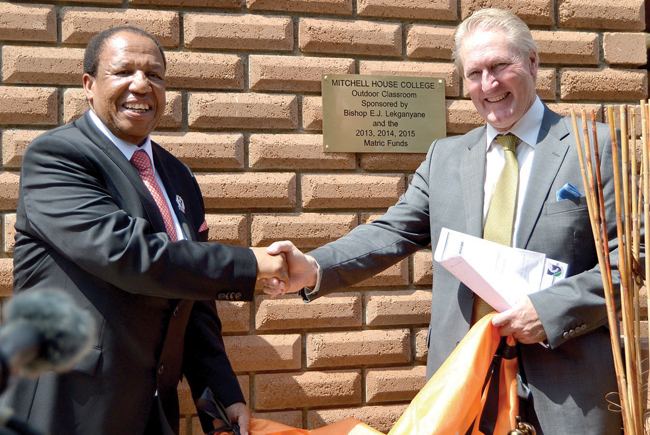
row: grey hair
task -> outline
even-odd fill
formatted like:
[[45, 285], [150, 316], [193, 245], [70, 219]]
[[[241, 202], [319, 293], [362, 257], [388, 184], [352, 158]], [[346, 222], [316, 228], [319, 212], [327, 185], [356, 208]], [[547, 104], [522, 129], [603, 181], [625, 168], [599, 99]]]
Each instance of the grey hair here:
[[462, 74], [463, 68], [462, 61], [460, 52], [462, 47], [463, 40], [467, 35], [472, 33], [477, 30], [499, 30], [503, 32], [510, 46], [514, 49], [518, 51], [518, 55], [523, 59], [527, 58], [531, 52], [535, 53], [537, 59], [538, 48], [527, 25], [520, 18], [510, 11], [496, 8], [487, 8], [476, 11], [459, 24], [454, 35], [454, 46], [453, 59], [458, 69]]

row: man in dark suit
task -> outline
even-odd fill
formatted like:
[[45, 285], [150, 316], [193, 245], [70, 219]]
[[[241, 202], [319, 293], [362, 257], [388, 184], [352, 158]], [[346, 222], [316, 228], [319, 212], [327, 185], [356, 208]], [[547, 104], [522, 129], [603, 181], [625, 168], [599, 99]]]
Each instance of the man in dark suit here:
[[[544, 291], [525, 296], [514, 307], [495, 316], [492, 322], [503, 335], [513, 335], [521, 344], [522, 362], [532, 394], [538, 434], [612, 434], [620, 432], [620, 416], [607, 410], [606, 393], [616, 390], [604, 295], [584, 196], [563, 200], [555, 195], [569, 183], [582, 187], [578, 158], [569, 121], [548, 109], [536, 95], [535, 84], [539, 61], [536, 46], [526, 24], [508, 11], [489, 9], [476, 12], [459, 25], [455, 37], [455, 59], [463, 77], [466, 90], [486, 125], [459, 136], [434, 141], [405, 193], [385, 215], [368, 225], [361, 225], [342, 238], [304, 255], [289, 242], [278, 242], [269, 248], [270, 253], [284, 252], [290, 267], [289, 291], [301, 291], [306, 300], [365, 279], [418, 250], [437, 243], [442, 227], [542, 253], [569, 264], [568, 277]], [[484, 303], [439, 264], [434, 262], [431, 314], [428, 344], [427, 376], [435, 372], [483, 311]], [[599, 125], [603, 180], [608, 222], [613, 223], [613, 188], [610, 141], [606, 127]], [[505, 206], [505, 191], [510, 191], [509, 208]], [[615, 227], [609, 227], [610, 240], [615, 240]], [[511, 138], [516, 149], [506, 144]]]
[[[214, 299], [251, 300], [259, 278], [278, 285], [278, 279], [286, 279], [286, 266], [282, 258], [269, 256], [262, 248], [252, 249], [209, 243], [201, 191], [189, 168], [148, 138], [164, 111], [166, 62], [162, 48], [154, 37], [134, 27], [119, 27], [98, 34], [89, 42], [84, 59], [83, 87], [91, 109], [81, 118], [38, 137], [26, 150], [22, 166], [14, 259], [14, 291], [59, 288], [67, 292], [96, 319], [98, 334], [91, 352], [70, 372], [58, 375], [49, 372], [34, 380], [20, 382], [8, 399], [18, 416], [47, 433], [65, 435], [84, 434], [176, 434], [179, 428], [179, 410], [176, 389], [181, 376], [186, 376], [195, 398], [209, 388], [226, 408], [227, 416], [247, 433], [250, 414], [226, 354]], [[210, 419], [203, 418], [205, 431], [210, 427]]]

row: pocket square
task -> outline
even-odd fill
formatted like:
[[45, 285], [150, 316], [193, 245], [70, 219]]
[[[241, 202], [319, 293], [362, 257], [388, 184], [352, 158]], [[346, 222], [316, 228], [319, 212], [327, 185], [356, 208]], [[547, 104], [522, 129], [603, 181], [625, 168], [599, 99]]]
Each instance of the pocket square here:
[[570, 183], [565, 183], [556, 193], [556, 201], [567, 200], [577, 201], [579, 199], [584, 196], [574, 185]]

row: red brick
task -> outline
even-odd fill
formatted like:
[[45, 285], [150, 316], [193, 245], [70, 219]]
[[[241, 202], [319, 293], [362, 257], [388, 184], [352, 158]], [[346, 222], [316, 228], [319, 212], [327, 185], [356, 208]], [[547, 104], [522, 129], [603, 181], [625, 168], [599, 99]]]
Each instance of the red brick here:
[[368, 171], [403, 171], [412, 172], [419, 167], [425, 157], [425, 153], [369, 153], [360, 155], [360, 167]]
[[67, 0], [67, 2], [72, 3], [87, 3], [100, 4], [113, 5], [117, 5], [122, 3], [122, 0]]
[[244, 69], [241, 57], [237, 55], [225, 54], [182, 52], [170, 52], [166, 53], [167, 62], [166, 83], [168, 88], [194, 89], [244, 89]]
[[0, 258], [0, 297], [8, 297], [12, 295], [13, 287], [13, 260], [10, 258]]
[[60, 13], [61, 27], [61, 39], [64, 44], [85, 44], [95, 34], [103, 30], [121, 25], [131, 25], [139, 27], [155, 36], [164, 47], [177, 47], [179, 43], [179, 18], [178, 13], [169, 11], [160, 11], [144, 9], [114, 9], [92, 8], [62, 8]]
[[447, 134], [461, 134], [479, 126], [484, 125], [484, 121], [477, 112], [472, 102], [468, 100], [447, 100]]
[[410, 333], [408, 329], [398, 329], [394, 330], [369, 330], [344, 332], [311, 333], [306, 335], [306, 367], [313, 368], [347, 366], [359, 365], [368, 366], [373, 366], [398, 363], [408, 363], [411, 359]]
[[250, 313], [251, 303], [242, 301], [216, 301], [216, 304], [224, 333], [248, 332], [250, 328]]
[[292, 427], [301, 428], [303, 427], [302, 420], [302, 411], [277, 411], [275, 412], [254, 412], [252, 417], [256, 418], [269, 420], [286, 425]]
[[544, 25], [549, 25], [554, 23], [554, 13], [553, 0], [531, 0], [523, 1], [501, 0], [463, 0], [461, 3], [461, 10], [462, 20], [475, 11], [488, 7], [500, 8], [510, 10], [522, 19], [529, 24]]
[[366, 304], [365, 302], [366, 310], [365, 323], [369, 326], [375, 327], [388, 325], [392, 326], [399, 325], [409, 325], [428, 324], [430, 319], [431, 291], [419, 290], [408, 290], [398, 291], [392, 290], [390, 291], [376, 291], [365, 294]]
[[369, 369], [366, 373], [366, 390], [365, 395], [367, 404], [374, 403], [404, 401], [410, 401], [422, 388], [426, 382], [426, 366], [414, 366], [416, 367], [384, 369]]
[[429, 250], [422, 250], [417, 252], [413, 256], [413, 270], [414, 272], [413, 283], [417, 285], [431, 285], [433, 281], [432, 268], [432, 252]]
[[231, 209], [268, 208], [292, 208], [295, 204], [295, 173], [223, 173], [221, 174], [198, 174], [196, 178], [201, 188], [205, 203], [206, 209]]
[[255, 398], [255, 410], [266, 410], [309, 407], [318, 406], [353, 405], [361, 403], [361, 376], [359, 371], [334, 371], [320, 372], [316, 371], [300, 373], [259, 374], [255, 376], [256, 393]]
[[316, 428], [339, 421], [346, 418], [355, 418], [365, 423], [375, 429], [387, 433], [405, 410], [407, 405], [402, 405], [367, 406], [354, 408], [318, 410], [308, 411], [308, 422], [310, 428]]
[[277, 240], [290, 240], [300, 248], [314, 248], [335, 240], [349, 232], [357, 223], [356, 214], [332, 214], [305, 213], [301, 214], [283, 215], [278, 214], [264, 215], [254, 215], [251, 227], [251, 242], [253, 246], [266, 246]]
[[38, 136], [45, 132], [45, 130], [28, 130], [8, 129], [2, 131], [2, 166], [6, 169], [16, 169], [20, 167], [26, 147]]
[[3, 242], [3, 251], [5, 254], [9, 254], [13, 253], [15, 241], [14, 239], [15, 233], [15, 227], [16, 217], [15, 213], [4, 214], [3, 223], [3, 234], [2, 238]]
[[359, 16], [375, 17], [438, 20], [454, 20], [458, 19], [457, 0], [451, 0], [358, 0], [358, 4], [357, 8]]
[[129, 0], [129, 5], [152, 5], [178, 7], [203, 7], [208, 8], [231, 9], [240, 9], [241, 7], [242, 0]]
[[644, 30], [645, 26], [644, 0], [621, 0], [614, 2], [610, 0], [558, 0], [557, 4], [559, 20], [559, 25], [562, 27], [597, 29], [613, 29], [629, 31], [636, 30], [640, 31]]
[[644, 33], [624, 33], [604, 33], [603, 38], [604, 57], [606, 62], [611, 65], [615, 64], [626, 65], [643, 65], [647, 63], [646, 39], [647, 35]]
[[282, 330], [298, 330], [326, 328], [330, 328], [334, 325], [338, 327], [361, 327], [361, 298], [359, 293], [334, 293], [305, 304], [298, 296], [289, 295], [272, 299], [260, 296], [256, 298], [255, 323], [257, 331]]
[[190, 127], [197, 128], [224, 129], [292, 129], [297, 127], [298, 120], [297, 115], [298, 109], [296, 96], [284, 95], [233, 93], [191, 93], [189, 97], [188, 122]]
[[600, 69], [577, 69], [562, 69], [561, 74], [561, 96], [563, 100], [576, 100], [581, 99], [618, 101], [635, 100], [646, 98], [648, 93], [647, 71], [636, 70]]
[[18, 197], [19, 178], [19, 174], [14, 172], [0, 172], [0, 211], [12, 211], [16, 209]]
[[2, 51], [2, 75], [5, 83], [47, 84], [59, 85], [81, 85], [83, 49], [67, 48], [12, 46], [3, 46]]
[[453, 37], [455, 29], [454, 27], [446, 27], [426, 25], [412, 25], [408, 27], [406, 38], [406, 48], [407, 54], [410, 58], [423, 59], [434, 59], [451, 60], [454, 46], [454, 41]]
[[302, 113], [303, 127], [305, 130], [322, 131], [322, 98], [319, 96], [303, 96]]
[[34, 4], [30, 5], [5, 2], [1, 2], [0, 8], [0, 40], [35, 41], [50, 42], [55, 42], [57, 38], [56, 19], [56, 13], [54, 5], [40, 5]]
[[408, 284], [408, 260], [403, 260], [389, 267], [383, 271], [359, 283], [354, 285], [354, 287], [376, 287], [399, 286], [403, 286]]
[[404, 190], [404, 179], [401, 175], [339, 174], [335, 175], [321, 174], [302, 175], [303, 208], [349, 208], [353, 209], [364, 208], [383, 208], [394, 204]]
[[191, 391], [186, 379], [184, 377], [177, 387], [177, 392], [179, 399], [179, 410], [181, 415], [191, 415], [196, 414], [196, 408], [193, 399], [191, 395]]
[[[70, 88], [65, 90], [63, 98], [64, 102], [63, 107], [64, 112], [63, 116], [63, 120], [66, 124], [82, 116], [89, 106], [82, 88]], [[180, 128], [182, 120], [182, 96], [180, 92], [170, 91], [166, 91], [166, 104], [164, 112], [158, 124], [158, 128]]]
[[213, 133], [191, 132], [167, 133], [155, 133], [152, 138], [158, 143], [193, 169], [241, 169], [244, 165], [244, 139], [242, 133]]
[[309, 53], [331, 53], [339, 55], [368, 55], [397, 57], [401, 55], [402, 43], [401, 28], [399, 24], [382, 23], [356, 20], [350, 21], [323, 19], [301, 18], [299, 22], [299, 45], [302, 52]]
[[249, 246], [248, 235], [247, 220], [244, 215], [226, 215], [206, 214], [206, 222], [209, 229], [208, 240], [231, 245], [244, 246]]
[[557, 86], [556, 75], [556, 70], [553, 68], [540, 68], [538, 71], [536, 86], [536, 90], [538, 95], [541, 99], [554, 101], [556, 97], [556, 90]]
[[295, 370], [301, 368], [301, 336], [297, 334], [286, 334], [282, 335], [256, 335], [228, 336], [224, 337], [224, 341], [228, 355], [234, 370], [239, 373], [246, 372], [284, 370]]
[[292, 170], [309, 169], [354, 169], [356, 165], [355, 153], [338, 153], [324, 152], [322, 135], [298, 134], [255, 134], [250, 136], [249, 151], [249, 164], [252, 169], [288, 169]]
[[445, 93], [447, 97], [460, 95], [460, 78], [453, 63], [412, 62], [376, 61], [365, 61], [361, 60], [359, 67], [360, 74], [402, 76], [433, 77], [445, 80]]
[[415, 340], [415, 360], [418, 362], [426, 363], [428, 354], [427, 337], [428, 339], [428, 328], [423, 328], [419, 329], [414, 329]]
[[325, 14], [352, 15], [352, 0], [246, 0], [247, 9], [254, 11], [278, 11], [294, 13], [299, 12]]
[[354, 59], [346, 59], [315, 57], [252, 55], [249, 59], [249, 81], [251, 89], [257, 91], [265, 91], [316, 92], [321, 92], [321, 82], [323, 74], [349, 74], [354, 72]]
[[591, 32], [557, 31], [548, 31], [534, 30], [531, 32], [538, 47], [541, 63], [562, 64], [575, 64], [598, 65], [600, 52], [598, 34]]
[[13, 124], [52, 125], [56, 124], [58, 116], [58, 92], [56, 88], [44, 87], [24, 87], [0, 86], [0, 124]]
[[289, 51], [293, 49], [293, 32], [292, 19], [288, 17], [233, 14], [219, 14], [185, 13], [184, 18], [184, 36], [185, 46], [192, 49], [199, 48], [268, 51]]

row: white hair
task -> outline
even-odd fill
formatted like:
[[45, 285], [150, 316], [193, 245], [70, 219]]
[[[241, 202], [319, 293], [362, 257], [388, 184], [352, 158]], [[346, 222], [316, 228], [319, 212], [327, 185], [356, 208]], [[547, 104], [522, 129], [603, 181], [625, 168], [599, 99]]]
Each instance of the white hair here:
[[482, 30], [501, 31], [505, 35], [506, 39], [511, 47], [518, 52], [519, 57], [523, 59], [528, 58], [531, 53], [535, 53], [535, 57], [537, 60], [537, 46], [533, 39], [529, 28], [522, 20], [510, 11], [496, 8], [487, 8], [476, 11], [460, 23], [457, 28], [454, 35], [454, 50], [453, 55], [454, 61], [459, 71], [462, 72], [463, 68], [461, 52], [462, 44], [465, 37], [477, 30]]

